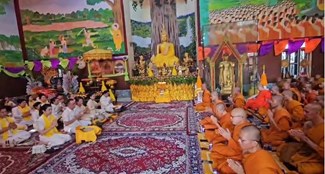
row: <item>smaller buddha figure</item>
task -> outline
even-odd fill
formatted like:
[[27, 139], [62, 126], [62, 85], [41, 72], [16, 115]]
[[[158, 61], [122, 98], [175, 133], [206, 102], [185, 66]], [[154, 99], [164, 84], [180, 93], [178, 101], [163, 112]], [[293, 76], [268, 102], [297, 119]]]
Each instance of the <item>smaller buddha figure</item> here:
[[235, 64], [227, 59], [230, 58], [226, 55], [223, 56], [223, 60], [224, 61], [220, 62], [219, 67], [220, 70], [219, 75], [219, 84], [221, 85], [222, 93], [231, 93], [232, 89], [232, 87], [234, 84], [234, 68]]
[[153, 69], [153, 64], [151, 61], [148, 66], [147, 71], [149, 77], [153, 77], [154, 76]]
[[163, 29], [161, 32], [161, 43], [157, 45], [157, 55], [154, 57], [153, 62], [157, 67], [163, 67], [164, 65], [164, 64], [168, 67], [173, 67], [174, 63], [179, 61], [178, 57], [175, 56], [174, 45], [173, 43], [169, 42], [168, 41], [168, 37], [167, 33], [164, 28], [164, 26], [163, 25]]
[[141, 55], [139, 60], [138, 67], [139, 73], [141, 76], [145, 76], [146, 67], [146, 63], [143, 56]]
[[187, 52], [185, 52], [183, 60], [184, 62], [184, 66], [190, 68], [193, 64], [193, 60], [189, 55]]
[[162, 71], [161, 69], [162, 76], [167, 76], [169, 72], [168, 73], [168, 69], [166, 65], [167, 64], [163, 64]]

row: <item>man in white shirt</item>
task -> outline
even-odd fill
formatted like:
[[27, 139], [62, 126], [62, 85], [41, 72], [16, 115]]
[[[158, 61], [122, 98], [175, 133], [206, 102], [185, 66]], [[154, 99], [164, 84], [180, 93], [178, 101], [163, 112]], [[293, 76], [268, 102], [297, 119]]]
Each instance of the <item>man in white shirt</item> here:
[[78, 110], [75, 110], [76, 104], [75, 100], [73, 99], [69, 99], [67, 103], [67, 106], [64, 111], [62, 115], [62, 117], [64, 125], [64, 131], [71, 133], [75, 133], [75, 130], [77, 126], [87, 126], [91, 124], [91, 122], [89, 121], [81, 120], [82, 117], [84, 113], [82, 111], [80, 114]]
[[114, 112], [114, 105], [112, 103], [111, 99], [110, 99], [108, 91], [107, 90], [103, 92], [101, 97], [100, 99], [101, 109], [105, 110], [107, 112]]
[[60, 103], [59, 99], [56, 97], [52, 98], [51, 100], [52, 114], [58, 119], [60, 118], [62, 114], [63, 108]]

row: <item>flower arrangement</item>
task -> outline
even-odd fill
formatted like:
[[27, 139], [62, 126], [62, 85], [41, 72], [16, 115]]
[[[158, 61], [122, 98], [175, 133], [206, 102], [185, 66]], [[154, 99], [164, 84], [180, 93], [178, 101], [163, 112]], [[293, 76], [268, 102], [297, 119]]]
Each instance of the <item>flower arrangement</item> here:
[[133, 85], [151, 85], [155, 84], [159, 82], [165, 82], [168, 84], [177, 84], [175, 85], [184, 84], [194, 84], [196, 81], [196, 77], [191, 75], [192, 76], [179, 76], [155, 77], [139, 77], [139, 76], [131, 78], [130, 80], [130, 84]]

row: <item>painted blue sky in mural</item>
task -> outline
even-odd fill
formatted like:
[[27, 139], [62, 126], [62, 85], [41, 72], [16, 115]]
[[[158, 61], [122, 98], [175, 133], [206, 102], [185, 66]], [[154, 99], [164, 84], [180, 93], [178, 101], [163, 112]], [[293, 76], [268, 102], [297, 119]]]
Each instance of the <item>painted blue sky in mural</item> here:
[[15, 14], [13, 1], [12, 1], [5, 7], [6, 13], [7, 14], [1, 15], [0, 16], [0, 21], [1, 25], [0, 30], [0, 34], [7, 35], [5, 36], [15, 35], [19, 35], [17, 24], [16, 16]]
[[102, 2], [95, 5], [87, 5], [87, 0], [78, 0], [78, 3], [75, 2], [75, 0], [20, 0], [19, 2], [21, 10], [22, 9], [27, 9], [41, 13], [45, 14], [48, 13], [57, 14], [59, 13], [68, 14], [74, 11], [93, 8], [93, 9], [97, 10], [101, 8], [104, 9], [111, 9], [106, 2]]

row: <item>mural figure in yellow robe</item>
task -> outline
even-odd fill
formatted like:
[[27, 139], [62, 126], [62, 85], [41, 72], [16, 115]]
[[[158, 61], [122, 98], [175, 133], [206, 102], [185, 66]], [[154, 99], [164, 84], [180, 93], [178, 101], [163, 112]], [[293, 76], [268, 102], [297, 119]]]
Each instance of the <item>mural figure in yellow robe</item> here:
[[161, 32], [161, 43], [157, 45], [157, 54], [152, 61], [158, 67], [163, 67], [164, 65], [164, 64], [168, 67], [173, 67], [175, 63], [178, 63], [179, 59], [175, 55], [174, 44], [169, 42], [168, 41], [168, 36], [163, 26], [163, 30]]
[[115, 49], [116, 51], [120, 51], [122, 47], [123, 39], [121, 31], [119, 28], [119, 25], [116, 23], [115, 22], [112, 26], [112, 30], [110, 30], [110, 32], [113, 38], [114, 46], [115, 44]]

